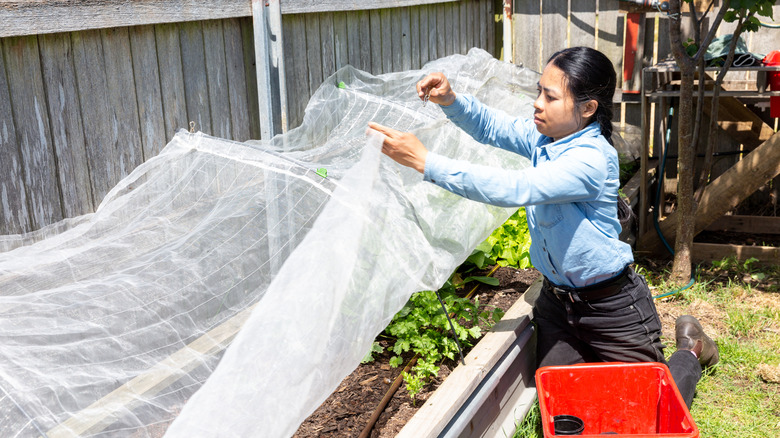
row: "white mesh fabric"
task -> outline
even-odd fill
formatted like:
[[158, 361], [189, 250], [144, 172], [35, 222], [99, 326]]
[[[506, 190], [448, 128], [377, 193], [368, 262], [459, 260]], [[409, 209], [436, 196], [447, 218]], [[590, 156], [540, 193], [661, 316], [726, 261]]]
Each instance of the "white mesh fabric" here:
[[[0, 236], [0, 437], [74, 436], [271, 437], [290, 435], [359, 363], [375, 337], [415, 291], [438, 288], [452, 272], [512, 211], [465, 200], [423, 181], [419, 173], [396, 164], [379, 152], [379, 139], [366, 136], [368, 120], [415, 133], [433, 151], [483, 164], [520, 168], [528, 164], [523, 158], [477, 143], [449, 123], [436, 105], [421, 106], [414, 84], [430, 71], [444, 71], [457, 91], [475, 94], [483, 101], [513, 114], [530, 116], [538, 75], [474, 49], [466, 56], [457, 55], [428, 63], [423, 70], [375, 76], [347, 67], [330, 77], [310, 100], [302, 126], [269, 141], [240, 143], [180, 131], [158, 156], [141, 165], [110, 192], [95, 213], [68, 220], [26, 235]], [[327, 179], [315, 173], [318, 168], [327, 168]]]

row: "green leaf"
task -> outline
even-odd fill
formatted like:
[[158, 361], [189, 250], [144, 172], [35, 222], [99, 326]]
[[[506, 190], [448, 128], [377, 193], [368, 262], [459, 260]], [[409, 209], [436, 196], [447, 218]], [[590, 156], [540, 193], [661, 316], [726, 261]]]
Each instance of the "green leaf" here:
[[486, 265], [487, 258], [485, 252], [479, 250], [475, 250], [467, 259], [467, 262], [469, 262], [481, 269]]
[[375, 353], [382, 353], [385, 349], [376, 341], [374, 341], [370, 349], [361, 361], [362, 364], [373, 362]]
[[403, 359], [399, 356], [394, 356], [389, 360], [389, 364], [392, 368], [396, 368], [401, 365], [403, 364]]
[[473, 277], [469, 277], [466, 279], [471, 279], [479, 282], [493, 286], [499, 286], [500, 282], [499, 280], [493, 277], [481, 276], [475, 276]]

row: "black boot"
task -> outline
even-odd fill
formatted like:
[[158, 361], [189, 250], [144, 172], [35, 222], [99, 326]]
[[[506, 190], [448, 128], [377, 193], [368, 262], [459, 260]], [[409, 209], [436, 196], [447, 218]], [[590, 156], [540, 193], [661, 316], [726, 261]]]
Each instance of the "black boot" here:
[[704, 367], [714, 366], [719, 360], [719, 355], [718, 348], [714, 341], [706, 335], [700, 323], [695, 317], [688, 315], [682, 315], [676, 321], [676, 325], [675, 329], [677, 350], [690, 350], [694, 352], [698, 358], [700, 363]]

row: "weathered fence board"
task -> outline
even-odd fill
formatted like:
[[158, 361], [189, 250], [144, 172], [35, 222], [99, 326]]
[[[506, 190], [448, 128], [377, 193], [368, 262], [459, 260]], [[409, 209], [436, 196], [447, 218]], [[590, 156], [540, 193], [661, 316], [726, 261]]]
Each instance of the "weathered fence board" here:
[[183, 75], [187, 113], [188, 120], [195, 122], [197, 130], [209, 133], [213, 133], [211, 121], [211, 110], [209, 106], [208, 83], [206, 69], [205, 51], [202, 28], [202, 22], [193, 22], [191, 23], [183, 23], [180, 28], [180, 37]]
[[229, 19], [224, 21], [225, 63], [226, 61], [227, 86], [231, 123], [231, 138], [240, 141], [248, 140], [253, 137], [250, 133], [249, 121], [250, 113], [247, 95], [247, 78], [244, 66], [244, 50], [240, 22], [236, 19]]
[[393, 61], [393, 49], [394, 37], [392, 29], [393, 16], [390, 9], [383, 9], [379, 12], [381, 32], [381, 73], [387, 73], [392, 71]]
[[604, 53], [609, 59], [613, 60], [613, 65], [617, 73], [617, 84], [619, 88], [622, 84], [622, 78], [623, 58], [623, 49], [624, 17], [619, 11], [619, 2], [616, 0], [599, 0], [598, 27], [598, 38], [596, 44], [596, 48]]
[[212, 134], [222, 138], [232, 138], [231, 119], [227, 74], [227, 63], [225, 55], [225, 46], [222, 21], [218, 20], [203, 21], [203, 32], [206, 74], [208, 85], [208, 106], [211, 114]]
[[337, 70], [349, 64], [348, 36], [347, 27], [347, 17], [346, 13], [340, 12], [332, 14], [333, 23], [334, 51], [334, 57], [335, 69]]
[[513, 18], [514, 23], [513, 28], [513, 58], [515, 62], [533, 70], [538, 72], [542, 72], [541, 57], [541, 22], [541, 1], [530, 0], [518, 2], [514, 5], [515, 11]]
[[564, 48], [568, 47], [568, 0], [544, 0], [542, 3], [542, 31], [541, 46], [543, 62], [546, 62], [552, 54]]
[[[186, 128], [188, 123], [185, 94], [180, 40], [178, 26], [171, 24], [155, 25], [155, 36], [157, 48], [160, 78], [160, 84], [163, 112], [163, 119], [165, 123], [166, 143], [170, 140], [178, 129]], [[159, 145], [160, 149], [164, 145]]]
[[320, 29], [320, 22], [318, 14], [309, 14], [305, 16], [305, 29], [302, 35], [305, 37], [306, 51], [305, 50], [308, 70], [308, 96], [312, 95], [323, 81], [322, 68], [322, 47]]
[[111, 111], [108, 102], [108, 94], [103, 57], [103, 49], [99, 30], [72, 33], [72, 43], [79, 98], [84, 130], [85, 144], [90, 170], [90, 177], [94, 201], [96, 207], [120, 177], [117, 166], [119, 159], [116, 148], [116, 140], [113, 134], [114, 124], [110, 117]]
[[369, 25], [370, 33], [368, 41], [369, 49], [371, 55], [370, 60], [371, 63], [368, 71], [370, 71], [378, 74], [383, 71], [382, 64], [382, 38], [371, 37], [377, 35], [381, 35], [381, 24], [382, 22], [379, 10], [371, 10], [369, 13]]
[[421, 55], [423, 42], [427, 43], [421, 32], [420, 21], [420, 8], [409, 8], [410, 22], [409, 26], [410, 36], [410, 47], [411, 53], [410, 68], [419, 69], [423, 64]]
[[318, 14], [320, 21], [321, 43], [322, 50], [321, 54], [322, 68], [322, 76], [323, 80], [336, 72], [335, 57], [335, 38], [334, 31], [333, 14], [326, 14]]
[[597, 4], [596, 0], [577, 0], [571, 2], [570, 20], [571, 24], [570, 29], [570, 40], [569, 42], [571, 46], [581, 46], [594, 47], [596, 38], [596, 22]]
[[[14, 123], [7, 79], [5, 74], [0, 74], [0, 153], [2, 157], [0, 161], [0, 205], [1, 209], [0, 214], [0, 231], [4, 231], [4, 234], [17, 234], [32, 229], [28, 210], [21, 156], [17, 143], [16, 128]], [[0, 56], [0, 72], [5, 72], [4, 57]], [[4, 51], [3, 47], [9, 41], [0, 41], [0, 55]]]
[[138, 108], [138, 116], [140, 124], [140, 139], [142, 143], [142, 151], [144, 160], [157, 155], [163, 146], [159, 139], [166, 138], [160, 76], [155, 39], [155, 31], [151, 25], [129, 28], [130, 41], [132, 52], [132, 62]]
[[287, 83], [287, 93], [290, 112], [289, 122], [291, 126], [299, 126], [302, 120], [305, 101], [304, 96], [309, 94], [309, 83], [306, 65], [306, 48], [305, 15], [297, 14], [283, 18], [283, 40], [286, 57], [285, 63]]
[[51, 35], [42, 35], [39, 40], [44, 82], [49, 107], [53, 147], [57, 160], [58, 177], [60, 181], [73, 181], [73, 183], [65, 186], [60, 185], [63, 214], [68, 218], [93, 209], [94, 205], [85, 148], [85, 142], [77, 92], [76, 81], [72, 60], [69, 54], [71, 47], [69, 34], [58, 37]]
[[[437, 40], [438, 18], [437, 8], [434, 6], [426, 6], [425, 9], [428, 20], [426, 29], [428, 53], [429, 59], [437, 59], [439, 51], [438, 50]], [[480, 28], [480, 32], [482, 32], [483, 28]]]
[[245, 93], [248, 103], [249, 112], [247, 116], [249, 120], [250, 138], [256, 139], [261, 138], [261, 130], [259, 118], [253, 116], [259, 114], [259, 99], [256, 80], [257, 74], [255, 52], [254, 41], [253, 22], [250, 20], [241, 20], [241, 30], [244, 55], [244, 60], [246, 83], [246, 90], [238, 89], [237, 92], [241, 93]]
[[167, 0], [145, 1], [121, 0], [80, 0], [76, 2], [53, 0], [6, 0], [0, 6], [0, 37], [16, 35], [55, 33], [89, 29], [108, 28], [149, 24], [179, 22], [247, 16], [251, 15], [250, 2], [239, 0]]
[[[108, 92], [108, 107], [113, 139], [118, 158], [118, 174], [119, 178], [126, 176], [143, 161], [137, 102], [136, 98], [129, 38], [127, 28], [101, 29], [106, 78], [106, 88]], [[109, 46], [109, 50], [104, 49]]]
[[7, 40], [4, 49], [10, 100], [14, 105], [13, 112], [19, 150], [22, 161], [24, 184], [31, 189], [27, 194], [32, 227], [40, 227], [62, 219], [62, 211], [58, 187], [56, 183], [55, 160], [51, 144], [50, 125], [44, 87], [40, 72], [41, 68], [36, 37], [20, 37]]

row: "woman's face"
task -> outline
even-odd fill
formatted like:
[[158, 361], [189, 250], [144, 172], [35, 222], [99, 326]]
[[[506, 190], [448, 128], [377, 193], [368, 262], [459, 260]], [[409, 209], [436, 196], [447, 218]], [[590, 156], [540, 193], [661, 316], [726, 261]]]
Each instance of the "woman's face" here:
[[556, 140], [563, 138], [579, 130], [583, 121], [583, 112], [578, 109], [566, 86], [565, 76], [564, 72], [551, 63], [548, 63], [538, 83], [538, 96], [534, 104], [534, 121], [539, 132]]

